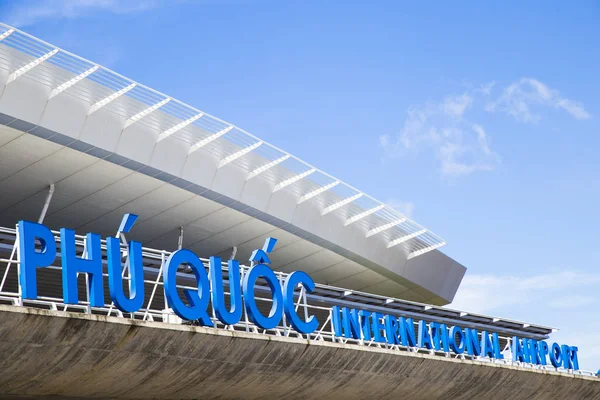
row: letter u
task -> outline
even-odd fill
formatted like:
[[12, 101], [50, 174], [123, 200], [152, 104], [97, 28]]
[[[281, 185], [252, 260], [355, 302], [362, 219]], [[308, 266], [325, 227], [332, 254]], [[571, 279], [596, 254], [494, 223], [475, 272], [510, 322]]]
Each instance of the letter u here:
[[107, 240], [109, 290], [111, 299], [117, 308], [122, 311], [132, 313], [137, 311], [142, 307], [144, 300], [144, 275], [142, 259], [142, 246], [140, 242], [133, 241], [129, 242], [128, 254], [129, 258], [129, 297], [125, 295], [123, 288], [123, 282], [121, 258], [120, 238], [110, 237]]

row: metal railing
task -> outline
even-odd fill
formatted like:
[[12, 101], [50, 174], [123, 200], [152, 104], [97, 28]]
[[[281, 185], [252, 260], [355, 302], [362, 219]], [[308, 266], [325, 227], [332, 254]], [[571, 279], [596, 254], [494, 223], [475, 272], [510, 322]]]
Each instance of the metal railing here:
[[[124, 313], [116, 308], [113, 303], [107, 303], [102, 307], [91, 307], [89, 300], [89, 289], [83, 273], [78, 278], [79, 294], [80, 300], [78, 304], [65, 304], [61, 296], [61, 265], [55, 265], [38, 269], [38, 287], [39, 295], [37, 300], [23, 299], [18, 279], [20, 266], [18, 246], [18, 230], [0, 227], [0, 302], [20, 306], [42, 308], [58, 311], [65, 311], [157, 322], [194, 325], [194, 322], [183, 321], [169, 309], [164, 292], [162, 277], [163, 269], [171, 252], [143, 247], [142, 252], [144, 263], [144, 287], [145, 299], [143, 307], [134, 313]], [[216, 317], [214, 308], [209, 304], [211, 319], [216, 329], [246, 332], [251, 334], [301, 338], [310, 341], [339, 343], [386, 349], [393, 351], [426, 354], [442, 357], [476, 361], [487, 363], [521, 367], [536, 370], [553, 371], [566, 374], [588, 376], [595, 376], [593, 372], [555, 368], [551, 365], [539, 365], [512, 361], [511, 352], [512, 337], [508, 335], [499, 335], [503, 350], [504, 359], [496, 359], [425, 349], [417, 347], [388, 344], [370, 340], [339, 337], [335, 335], [332, 317], [332, 304], [340, 304], [334, 300], [329, 304], [318, 296], [310, 296], [302, 289], [297, 288], [295, 295], [295, 310], [306, 319], [311, 315], [315, 315], [320, 323], [318, 327], [312, 334], [302, 334], [295, 331], [287, 321], [284, 313], [280, 325], [272, 329], [261, 329], [251, 322], [244, 307], [242, 320], [234, 325], [225, 325]], [[262, 313], [268, 313], [272, 303], [269, 286], [258, 284], [255, 289], [257, 304]], [[197, 289], [193, 275], [186, 273], [184, 266], [178, 273], [177, 291], [187, 289]], [[124, 244], [121, 249], [123, 257], [123, 280], [126, 284], [130, 280], [127, 264], [127, 248]], [[227, 263], [222, 263], [226, 303], [229, 296]], [[84, 236], [76, 236], [76, 245], [80, 252], [84, 253]], [[372, 307], [372, 304], [355, 301], [349, 301], [357, 309]], [[247, 265], [240, 265], [240, 280], [249, 269]], [[288, 274], [281, 272], [275, 272], [282, 284]], [[386, 312], [400, 316], [408, 315], [391, 308]], [[106, 243], [102, 240], [103, 261], [106, 265]], [[60, 234], [54, 231], [56, 244], [60, 246]], [[201, 259], [204, 265], [208, 270], [208, 259]], [[334, 290], [339, 289], [322, 285], [317, 286]], [[104, 278], [109, 277], [105, 271]]]

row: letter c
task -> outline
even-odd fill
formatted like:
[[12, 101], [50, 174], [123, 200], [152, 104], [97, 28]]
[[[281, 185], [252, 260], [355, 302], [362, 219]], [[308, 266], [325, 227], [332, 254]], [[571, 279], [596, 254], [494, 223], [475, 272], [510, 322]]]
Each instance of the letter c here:
[[302, 271], [295, 271], [286, 278], [283, 288], [283, 297], [284, 309], [287, 319], [294, 329], [299, 332], [305, 334], [309, 334], [315, 331], [318, 326], [318, 321], [314, 315], [304, 321], [296, 313], [294, 301], [294, 290], [298, 284], [302, 284], [306, 292], [310, 293], [314, 290], [315, 284], [308, 274]]

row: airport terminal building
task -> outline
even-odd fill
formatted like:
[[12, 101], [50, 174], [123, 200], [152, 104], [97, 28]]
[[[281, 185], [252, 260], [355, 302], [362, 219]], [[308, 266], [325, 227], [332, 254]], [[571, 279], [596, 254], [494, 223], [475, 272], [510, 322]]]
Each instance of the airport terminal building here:
[[281, 397], [292, 399], [435, 399], [439, 398], [582, 399], [600, 398], [600, 381], [594, 374], [579, 370], [577, 343], [554, 343], [550, 327], [454, 310], [450, 306], [467, 268], [443, 253], [444, 240], [393, 208], [234, 125], [9, 26], [0, 24], [0, 360], [0, 398], [212, 399], [260, 399]]

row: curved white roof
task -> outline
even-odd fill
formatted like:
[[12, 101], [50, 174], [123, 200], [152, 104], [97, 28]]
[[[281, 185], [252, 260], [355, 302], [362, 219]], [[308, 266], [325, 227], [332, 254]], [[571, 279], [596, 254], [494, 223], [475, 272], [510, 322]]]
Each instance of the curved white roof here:
[[[1, 63], [13, 71], [8, 78], [9, 82], [24, 74], [52, 88], [50, 99], [65, 91], [91, 104], [88, 115], [105, 108], [126, 118], [125, 129], [134, 124], [142, 124], [158, 133], [157, 142], [173, 137], [189, 145], [188, 155], [201, 150], [211, 152], [220, 159], [219, 168], [232, 163], [248, 171], [247, 180], [260, 176], [271, 181], [275, 185], [272, 191], [286, 190], [294, 194], [298, 204], [308, 201], [319, 203], [323, 216], [332, 212], [343, 214], [346, 219], [343, 225], [360, 224], [367, 229], [366, 237], [386, 232], [388, 246], [402, 246], [410, 258], [443, 246], [446, 242], [429, 230], [424, 228], [398, 211], [363, 192], [232, 124], [116, 73], [110, 70], [6, 25], [0, 24], [3, 31], [0, 35], [3, 44], [19, 51], [10, 60], [0, 59]], [[83, 84], [86, 79], [96, 85]]]
[[[154, 241], [155, 246], [166, 246], [158, 240], [182, 225], [203, 257], [212, 251], [231, 252], [232, 246], [250, 246], [267, 232], [288, 238], [290, 245], [279, 249], [279, 259], [288, 261], [287, 266], [313, 272], [322, 283], [335, 283], [340, 286], [386, 294], [408, 299], [443, 304], [451, 301], [466, 269], [436, 249], [446, 244], [442, 239], [391, 207], [309, 164], [233, 125], [100, 66], [8, 26], [0, 24], [0, 123], [11, 127], [0, 131], [6, 138], [27, 135], [5, 147], [6, 153], [27, 151], [27, 146], [36, 148], [42, 160], [44, 151], [55, 151], [47, 141], [63, 146], [62, 156], [80, 160], [84, 152], [86, 165], [98, 161], [116, 164], [119, 168], [104, 166], [104, 170], [86, 167], [77, 172], [81, 177], [78, 184], [84, 186], [87, 181], [97, 183], [97, 194], [48, 215], [55, 224], [68, 223], [77, 228], [104, 231], [109, 229], [111, 219], [99, 213], [95, 219], [83, 218], [82, 213], [95, 215], [97, 210], [89, 211], [89, 205], [115, 214], [137, 207], [127, 212], [147, 212], [138, 234], [141, 239]], [[27, 180], [27, 173], [13, 176], [10, 184], [0, 175], [0, 190], [23, 193], [20, 199], [16, 193], [9, 194], [11, 201], [0, 207], [0, 219], [10, 223], [16, 214], [32, 212], [21, 204], [38, 204], [24, 195], [46, 190], [40, 179]], [[57, 193], [73, 199], [85, 190], [60, 175], [61, 159], [47, 157], [48, 170], [57, 173], [44, 179], [57, 184]], [[197, 196], [196, 205], [169, 211], [178, 218], [167, 218], [165, 197], [182, 200], [191, 194]], [[33, 167], [34, 159], [20, 161], [20, 168]], [[102, 182], [110, 177], [114, 190], [103, 189]], [[125, 183], [126, 170], [136, 172]], [[197, 210], [213, 210], [215, 214], [205, 215]], [[160, 196], [152, 189], [164, 185]], [[127, 207], [118, 201], [129, 199]], [[157, 211], [162, 202], [166, 210]]]

